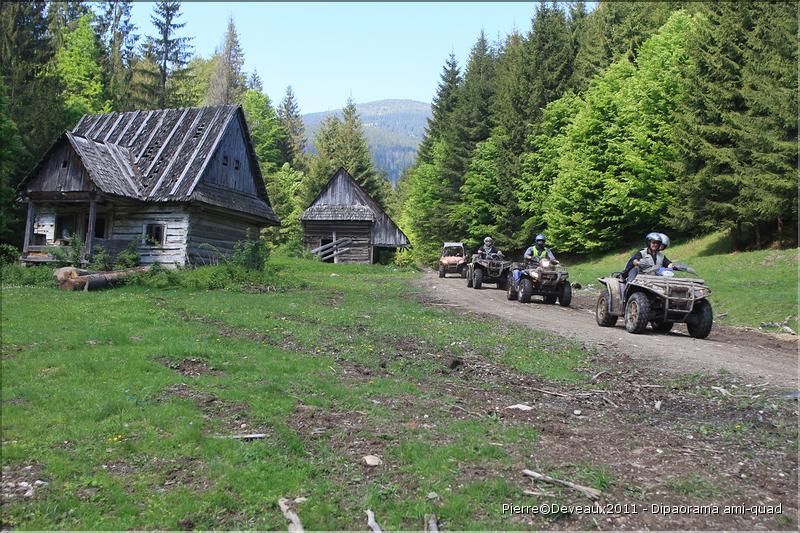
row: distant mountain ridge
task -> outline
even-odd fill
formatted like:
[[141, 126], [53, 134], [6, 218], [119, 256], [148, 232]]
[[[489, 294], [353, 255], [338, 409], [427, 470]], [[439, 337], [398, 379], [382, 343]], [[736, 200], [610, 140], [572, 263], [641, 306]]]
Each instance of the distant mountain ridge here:
[[[392, 183], [396, 183], [403, 171], [414, 163], [418, 147], [424, 135], [428, 119], [431, 115], [431, 104], [412, 100], [389, 99], [378, 101], [356, 104], [356, 108], [364, 127], [365, 135], [377, 169], [385, 171]], [[309, 144], [308, 151], [313, 153], [313, 141], [324, 117], [334, 114], [341, 118], [342, 114], [341, 109], [331, 111], [310, 113], [302, 116]]]

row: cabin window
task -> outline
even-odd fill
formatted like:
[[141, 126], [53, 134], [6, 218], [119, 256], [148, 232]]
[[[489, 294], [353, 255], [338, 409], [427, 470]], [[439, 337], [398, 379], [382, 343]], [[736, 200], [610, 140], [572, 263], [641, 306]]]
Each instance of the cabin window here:
[[224, 155], [222, 159], [222, 165], [224, 166], [228, 166], [229, 159], [227, 155]]
[[239, 170], [240, 166], [240, 162], [237, 158], [234, 162], [234, 168], [235, 170]]
[[68, 162], [69, 161], [65, 160], [63, 162], [62, 160], [61, 168], [67, 168], [68, 166]]
[[54, 240], [59, 241], [69, 241], [75, 235], [77, 223], [77, 218], [75, 214], [65, 214], [61, 215], [56, 215], [55, 226]]
[[146, 224], [143, 239], [143, 244], [158, 246], [163, 246], [165, 241], [165, 224]]

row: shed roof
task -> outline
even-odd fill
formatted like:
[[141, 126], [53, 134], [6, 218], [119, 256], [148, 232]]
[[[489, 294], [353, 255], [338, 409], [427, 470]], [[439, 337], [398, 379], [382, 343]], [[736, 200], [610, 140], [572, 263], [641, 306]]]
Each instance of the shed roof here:
[[342, 205], [316, 204], [305, 210], [301, 216], [301, 220], [334, 220], [375, 221], [375, 215], [369, 207], [362, 205]]
[[[239, 206], [246, 204], [248, 213], [277, 224], [278, 220], [271, 207], [242, 109], [233, 105], [220, 106], [84, 115], [72, 131], [64, 134], [79, 156], [95, 186], [104, 193], [150, 202], [167, 202], [206, 201], [206, 196], [195, 190], [232, 120], [240, 120], [258, 196], [227, 201], [225, 197], [215, 198], [212, 204], [242, 212]], [[36, 173], [48, 158], [47, 154], [24, 182]]]

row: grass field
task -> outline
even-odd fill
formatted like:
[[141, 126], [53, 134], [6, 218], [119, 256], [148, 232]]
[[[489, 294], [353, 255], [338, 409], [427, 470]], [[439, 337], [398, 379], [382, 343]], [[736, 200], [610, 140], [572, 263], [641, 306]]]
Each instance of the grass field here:
[[[48, 484], [45, 497], [3, 505], [3, 526], [30, 529], [84, 529], [285, 528], [285, 522], [275, 506], [279, 496], [308, 496], [301, 513], [307, 528], [326, 529], [364, 527], [363, 510], [370, 506], [390, 528], [417, 526], [408, 520], [434, 507], [427, 493], [453, 494], [437, 512], [450, 523], [466, 528], [479, 526], [467, 511], [478, 499], [487, 508], [504, 500], [509, 487], [503, 479], [488, 479], [456, 487], [460, 465], [507, 463], [513, 460], [504, 449], [485, 442], [536, 442], [535, 428], [505, 428], [495, 420], [446, 420], [440, 412], [452, 408], [456, 399], [445, 392], [420, 391], [414, 383], [442, 373], [447, 357], [464, 355], [466, 350], [511, 368], [557, 380], [575, 380], [585, 357], [578, 347], [546, 335], [510, 330], [495, 322], [481, 323], [401, 297], [414, 274], [387, 267], [351, 267], [278, 259], [309, 283], [309, 289], [267, 294], [248, 294], [220, 291], [175, 291], [125, 287], [106, 292], [68, 293], [46, 288], [11, 288], [3, 291], [3, 466], [31, 465]], [[361, 461], [369, 452], [397, 465], [400, 473], [365, 469]], [[267, 432], [266, 439], [245, 443], [215, 436]], [[351, 415], [376, 432], [347, 434]], [[353, 449], [347, 454], [333, 446], [338, 442]], [[400, 487], [396, 479], [415, 480]]]
[[[721, 402], [708, 386], [723, 382], [696, 379], [649, 389], [657, 377], [641, 373], [626, 360], [612, 369], [609, 358], [566, 339], [425, 303], [421, 291], [410, 288], [418, 273], [393, 267], [332, 265], [274, 257], [281, 276], [292, 276], [291, 290], [249, 293], [126, 286], [103, 292], [65, 292], [43, 287], [7, 287], [2, 290], [2, 436], [3, 500], [0, 522], [3, 529], [285, 529], [286, 523], [276, 504], [280, 497], [309, 499], [296, 507], [307, 529], [364, 529], [369, 508], [386, 530], [421, 529], [425, 513], [435, 512], [446, 529], [592, 528], [592, 517], [558, 513], [551, 516], [510, 516], [499, 511], [506, 503], [588, 503], [567, 489], [549, 486], [543, 496], [521, 496], [532, 485], [519, 474], [526, 467], [606, 491], [610, 502], [657, 496], [682, 503], [726, 496], [712, 480], [718, 467], [714, 460], [687, 462], [683, 447], [686, 433], [696, 435], [694, 444], [723, 450], [725, 464], [745, 455], [760, 467], [751, 477], [726, 481], [731, 490], [761, 502], [766, 494], [779, 499], [796, 480], [796, 435], [781, 408], [743, 399]], [[655, 443], [663, 448], [662, 463], [631, 474], [630, 455]], [[793, 529], [796, 515], [789, 511], [780, 521], [719, 522], [719, 528], [761, 525]], [[693, 529], [705, 523], [655, 520], [633, 524], [638, 528]], [[731, 419], [744, 421], [750, 430], [719, 439]], [[663, 399], [666, 419], [638, 404], [644, 394], [648, 405]], [[506, 410], [520, 400], [537, 406], [527, 413]], [[361, 459], [370, 453], [381, 457], [383, 465], [369, 468]], [[595, 396], [597, 387], [616, 393], [611, 402]], [[261, 433], [265, 438], [244, 442], [230, 436]], [[591, 378], [608, 369], [602, 385]], [[574, 415], [576, 406], [592, 416]]]
[[[766, 250], [747, 252], [732, 252], [729, 240], [721, 232], [682, 243], [677, 243], [665, 252], [671, 261], [686, 263], [693, 267], [712, 289], [711, 300], [714, 306], [715, 319], [723, 324], [759, 327], [762, 322], [782, 322], [790, 316], [789, 325], [794, 331], [798, 331], [798, 249]], [[598, 286], [597, 279], [623, 269], [628, 259], [638, 248], [569, 264], [570, 277], [584, 286], [591, 284]]]

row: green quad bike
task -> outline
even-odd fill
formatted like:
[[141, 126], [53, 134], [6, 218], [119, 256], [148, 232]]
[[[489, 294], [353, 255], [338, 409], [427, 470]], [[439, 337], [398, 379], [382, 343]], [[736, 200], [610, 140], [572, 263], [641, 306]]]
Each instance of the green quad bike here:
[[472, 260], [467, 266], [467, 287], [471, 287], [475, 289], [480, 289], [486, 283], [496, 283], [499, 289], [505, 290], [511, 261], [505, 259], [501, 253], [493, 253], [486, 257], [481, 254], [473, 254]]
[[568, 279], [569, 275], [567, 271], [560, 266], [558, 261], [545, 258], [540, 260], [534, 259], [523, 264], [517, 263], [513, 264], [508, 275], [507, 288], [507, 300], [517, 300], [522, 303], [529, 303], [533, 295], [543, 296], [544, 304], [555, 304], [557, 300], [561, 306], [569, 307], [572, 297], [572, 289]]
[[[598, 279], [606, 287], [599, 296], [596, 305], [596, 321], [600, 327], [613, 327], [617, 322], [619, 317], [624, 317], [625, 327], [628, 332], [638, 334], [644, 332], [649, 322], [653, 330], [663, 333], [669, 332], [675, 323], [685, 323], [689, 333], [693, 338], [704, 339], [710, 334], [713, 323], [712, 307], [707, 298], [711, 293], [703, 279], [693, 278], [673, 277], [672, 272], [667, 269], [660, 268], [656, 273], [637, 275], [632, 281], [626, 282], [621, 273], [617, 272], [608, 277]], [[686, 265], [676, 265], [675, 270], [697, 273]]]

